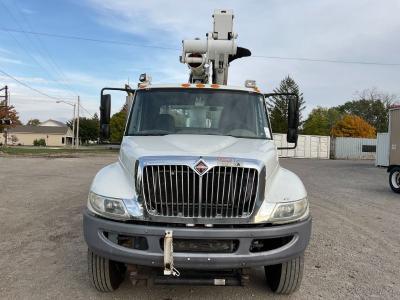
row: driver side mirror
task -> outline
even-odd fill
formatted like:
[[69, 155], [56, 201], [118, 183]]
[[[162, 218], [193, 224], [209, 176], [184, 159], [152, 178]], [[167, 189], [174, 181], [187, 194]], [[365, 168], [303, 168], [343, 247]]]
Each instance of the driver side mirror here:
[[103, 94], [101, 95], [100, 116], [100, 139], [103, 140], [108, 140], [110, 137], [110, 124], [111, 104], [111, 95], [109, 94]]

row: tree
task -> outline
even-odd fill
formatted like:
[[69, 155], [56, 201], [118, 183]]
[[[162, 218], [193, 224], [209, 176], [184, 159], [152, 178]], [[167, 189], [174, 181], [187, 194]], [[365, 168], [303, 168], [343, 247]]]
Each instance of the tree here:
[[337, 137], [349, 137], [370, 138], [376, 138], [376, 129], [367, 122], [362, 118], [358, 116], [352, 115], [346, 115], [334, 125], [331, 132], [332, 136]]
[[0, 119], [10, 119], [11, 121], [11, 125], [0, 125], [0, 132], [4, 132], [4, 128], [14, 127], [17, 125], [21, 125], [21, 123], [19, 119], [18, 113], [15, 109], [14, 106], [5, 106], [5, 101], [3, 100], [4, 101], [0, 101]]
[[365, 120], [370, 124], [376, 128], [378, 132], [387, 132], [388, 128], [388, 111], [393, 102], [397, 99], [397, 95], [391, 95], [386, 93], [380, 92], [374, 88], [372, 89], [367, 89], [361, 92], [357, 92], [355, 99], [337, 107], [338, 110], [343, 114], [347, 114], [359, 116]]
[[328, 108], [318, 107], [313, 109], [304, 123], [303, 128], [303, 133], [309, 135], [321, 135], [330, 136], [331, 130], [335, 123], [339, 120], [341, 116], [339, 111], [335, 108]]
[[[95, 141], [98, 139], [99, 133], [99, 119], [97, 114], [93, 114], [95, 115], [91, 118], [81, 117], [79, 119], [79, 135], [80, 141], [84, 144], [89, 142], [90, 141]], [[67, 126], [69, 126], [72, 130], [73, 126], [73, 121], [71, 120], [67, 122]], [[75, 137], [75, 132], [74, 135]]]
[[[288, 107], [288, 103], [291, 96], [275, 96], [270, 98], [271, 102], [268, 107], [270, 114], [271, 121], [272, 131], [278, 133], [287, 133]], [[273, 93], [296, 93], [299, 97], [299, 116], [300, 124], [302, 124], [302, 113], [305, 108], [305, 101], [302, 93], [300, 93], [299, 87], [295, 81], [289, 76], [288, 76], [281, 81], [279, 88], [274, 89]]]
[[41, 123], [40, 120], [35, 118], [36, 119], [30, 119], [26, 124], [26, 125], [37, 126]]
[[110, 136], [111, 142], [116, 143], [120, 143], [122, 140], [125, 127], [126, 120], [127, 114], [127, 110], [124, 105], [124, 107], [120, 110], [122, 111], [116, 113], [111, 117], [110, 124]]

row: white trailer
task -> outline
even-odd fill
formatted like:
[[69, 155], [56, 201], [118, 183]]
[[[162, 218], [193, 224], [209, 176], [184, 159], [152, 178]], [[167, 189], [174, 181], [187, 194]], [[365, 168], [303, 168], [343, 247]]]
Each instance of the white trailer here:
[[389, 112], [389, 126], [390, 144], [390, 148], [389, 163], [388, 172], [390, 173], [389, 178], [389, 182], [392, 189], [395, 193], [400, 193], [400, 106], [392, 108]]

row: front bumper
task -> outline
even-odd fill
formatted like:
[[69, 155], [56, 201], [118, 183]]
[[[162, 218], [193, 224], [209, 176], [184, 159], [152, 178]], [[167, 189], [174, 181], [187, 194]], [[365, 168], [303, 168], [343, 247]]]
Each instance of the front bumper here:
[[[173, 230], [173, 237], [181, 239], [234, 239], [239, 241], [239, 245], [235, 252], [231, 253], [174, 253], [174, 264], [176, 268], [197, 269], [230, 269], [270, 265], [281, 263], [301, 255], [307, 247], [310, 238], [312, 221], [310, 217], [305, 221], [289, 224], [279, 225], [268, 227], [232, 228], [202, 228], [155, 226], [132, 224], [109, 220], [97, 217], [85, 210], [83, 217], [84, 238], [89, 248], [97, 254], [115, 261], [131, 264], [159, 267], [163, 267], [163, 251], [159, 242], [164, 236], [166, 230]], [[148, 245], [148, 250], [137, 250], [121, 246], [111, 241], [103, 233], [110, 232], [127, 235], [146, 237]], [[281, 237], [293, 235], [292, 240], [283, 246], [272, 250], [260, 252], [250, 252], [250, 246], [254, 239], [264, 239]]]

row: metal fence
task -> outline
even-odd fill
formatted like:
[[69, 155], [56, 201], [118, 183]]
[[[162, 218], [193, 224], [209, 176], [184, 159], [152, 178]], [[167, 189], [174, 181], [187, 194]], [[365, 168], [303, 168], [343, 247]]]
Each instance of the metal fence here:
[[[287, 157], [306, 158], [329, 159], [330, 147], [330, 138], [331, 137], [327, 136], [300, 135], [299, 134], [297, 148], [293, 150], [279, 150], [278, 153], [280, 157]], [[286, 134], [273, 134], [274, 140], [277, 147], [285, 147], [290, 146], [286, 141]]]
[[334, 151], [333, 155], [335, 159], [356, 159], [354, 160], [363, 159], [369, 159], [374, 160], [376, 156], [376, 150], [377, 140], [375, 139], [358, 138], [338, 137], [333, 140], [334, 146]]

